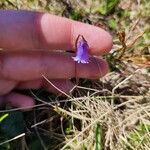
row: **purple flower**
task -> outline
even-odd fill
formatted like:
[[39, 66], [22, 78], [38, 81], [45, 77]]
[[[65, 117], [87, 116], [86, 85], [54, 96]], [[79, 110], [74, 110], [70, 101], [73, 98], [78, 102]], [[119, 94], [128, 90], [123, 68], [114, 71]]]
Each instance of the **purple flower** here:
[[87, 41], [85, 40], [83, 36], [79, 35], [77, 39], [76, 50], [76, 57], [71, 57], [75, 60], [73, 61], [77, 61], [79, 63], [84, 63], [82, 64], [89, 63], [89, 53], [88, 55], [89, 47]]

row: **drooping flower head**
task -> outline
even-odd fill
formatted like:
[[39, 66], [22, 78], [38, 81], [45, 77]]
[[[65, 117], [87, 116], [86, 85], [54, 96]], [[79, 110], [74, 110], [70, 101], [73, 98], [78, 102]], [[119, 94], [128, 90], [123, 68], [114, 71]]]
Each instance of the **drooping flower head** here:
[[76, 41], [76, 57], [71, 57], [75, 60], [73, 61], [77, 61], [79, 63], [84, 63], [82, 64], [89, 63], [89, 53], [88, 55], [89, 51], [89, 47], [87, 42], [83, 36], [81, 35], [79, 35]]

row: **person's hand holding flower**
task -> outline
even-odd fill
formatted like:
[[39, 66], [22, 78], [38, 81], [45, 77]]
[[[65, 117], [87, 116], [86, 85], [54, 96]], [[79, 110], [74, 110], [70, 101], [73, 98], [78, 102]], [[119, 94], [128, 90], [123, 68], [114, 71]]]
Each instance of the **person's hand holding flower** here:
[[[32, 98], [15, 92], [15, 89], [33, 89], [44, 88], [51, 92], [58, 94], [59, 92], [43, 78], [43, 75], [49, 79], [55, 86], [66, 93], [70, 91], [74, 85], [70, 80], [72, 77], [95, 79], [105, 75], [108, 71], [108, 66], [106, 62], [102, 59], [95, 58], [98, 64], [98, 65], [92, 60], [92, 55], [101, 55], [108, 52], [112, 46], [112, 40], [111, 36], [107, 32], [100, 28], [79, 22], [73, 21], [68, 19], [47, 14], [43, 13], [24, 11], [4, 10], [0, 10], [0, 49], [1, 47], [0, 56], [0, 105], [9, 103], [13, 106], [18, 107], [23, 107], [30, 106], [34, 105], [34, 101]], [[77, 55], [75, 55], [64, 51], [70, 50], [75, 51], [77, 47]], [[77, 44], [75, 44], [78, 36], [80, 36]], [[100, 71], [98, 66], [100, 65], [101, 69]], [[76, 74], [74, 72], [76, 66]]]

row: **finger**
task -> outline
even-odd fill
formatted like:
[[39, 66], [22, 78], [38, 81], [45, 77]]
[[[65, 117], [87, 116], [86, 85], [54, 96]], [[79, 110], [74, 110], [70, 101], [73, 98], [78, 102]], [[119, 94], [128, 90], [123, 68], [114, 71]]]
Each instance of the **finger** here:
[[0, 83], [0, 95], [3, 95], [8, 93], [13, 89], [14, 89], [17, 84], [17, 82], [12, 80], [2, 80], [1, 78]]
[[1, 25], [0, 32], [0, 47], [9, 50], [18, 50], [45, 49], [59, 49], [57, 50], [63, 49], [61, 50], [75, 49], [75, 41], [79, 34], [83, 35], [86, 40], [88, 41], [90, 49], [91, 54], [101, 54], [107, 52], [111, 49], [112, 45], [112, 38], [109, 33], [102, 29], [97, 27], [79, 22], [73, 21], [69, 19], [64, 18], [43, 13], [32, 12], [26, 11], [4, 10], [1, 10], [0, 13], [0, 27]]
[[5, 98], [4, 101], [5, 99], [5, 104], [8, 104], [14, 107], [19, 107], [17, 108], [22, 107], [30, 107], [34, 106], [35, 102], [34, 101], [31, 97], [23, 95], [18, 93], [13, 92], [9, 94], [4, 97]]
[[48, 80], [43, 79], [39, 79], [39, 80], [26, 81], [22, 82], [19, 83], [16, 88], [19, 89], [38, 89], [43, 87], [44, 88], [48, 91], [54, 93], [54, 94], [65, 95], [62, 93], [70, 94], [71, 91], [75, 85], [70, 81], [68, 80], [63, 79], [59, 79], [55, 80], [56, 79], [51, 80], [47, 79]]
[[41, 79], [42, 75], [44, 75], [49, 79], [68, 79], [74, 77], [79, 77], [84, 78], [95, 79], [101, 77], [107, 73], [108, 71], [108, 65], [105, 61], [101, 59], [91, 58], [89, 64], [85, 64], [75, 63], [72, 58], [72, 55], [68, 54], [69, 53], [64, 54], [58, 53], [52, 53], [48, 52], [42, 53], [44, 52], [38, 52], [34, 53], [34, 52], [19, 53], [15, 52], [17, 53], [1, 53], [0, 56], [0, 78], [3, 78], [11, 80], [22, 81], [32, 80]]

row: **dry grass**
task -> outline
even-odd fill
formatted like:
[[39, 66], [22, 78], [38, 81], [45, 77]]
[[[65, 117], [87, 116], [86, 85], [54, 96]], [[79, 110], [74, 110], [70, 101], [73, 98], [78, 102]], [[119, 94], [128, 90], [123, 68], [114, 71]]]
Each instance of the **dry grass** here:
[[[44, 11], [59, 15], [64, 16], [100, 26], [110, 31], [114, 38], [114, 46], [110, 54], [106, 56], [112, 71], [104, 77], [97, 81], [81, 80], [75, 90], [74, 94], [66, 98], [62, 98], [49, 95], [47, 101], [40, 99], [38, 95], [34, 95], [37, 101], [40, 102], [42, 106], [37, 106], [34, 111], [34, 123], [28, 115], [27, 120], [30, 124], [31, 129], [28, 129], [27, 133], [33, 133], [32, 129], [34, 128], [38, 138], [40, 141], [43, 149], [79, 150], [100, 150], [104, 149], [117, 150], [146, 150], [150, 149], [150, 76], [149, 72], [150, 60], [150, 29], [149, 24], [150, 2], [147, 0], [139, 1], [141, 0], [127, 1], [123, 0], [111, 10], [108, 14], [101, 10], [102, 6], [105, 1], [91, 0], [87, 1], [77, 0], [73, 1], [57, 0], [53, 1], [49, 0], [27, 0], [23, 1], [9, 0], [0, 2], [1, 8], [26, 9]], [[49, 137], [55, 141], [55, 142], [47, 144], [44, 140], [43, 135]], [[26, 141], [21, 144], [28, 149], [28, 143], [33, 143], [27, 139], [31, 136], [27, 136]], [[35, 111], [39, 111], [36, 114]]]

